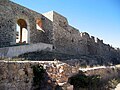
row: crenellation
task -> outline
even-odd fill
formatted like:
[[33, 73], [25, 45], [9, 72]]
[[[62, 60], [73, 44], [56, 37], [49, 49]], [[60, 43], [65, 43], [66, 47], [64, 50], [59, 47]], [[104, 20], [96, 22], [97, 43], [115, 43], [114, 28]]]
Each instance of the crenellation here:
[[86, 32], [81, 32], [81, 36], [84, 38], [89, 39], [90, 37], [88, 33]]
[[95, 40], [95, 37], [93, 36], [91, 36], [91, 40], [94, 44]]
[[101, 41], [99, 38], [96, 38], [96, 43], [102, 45], [100, 44], [104, 44], [102, 39]]

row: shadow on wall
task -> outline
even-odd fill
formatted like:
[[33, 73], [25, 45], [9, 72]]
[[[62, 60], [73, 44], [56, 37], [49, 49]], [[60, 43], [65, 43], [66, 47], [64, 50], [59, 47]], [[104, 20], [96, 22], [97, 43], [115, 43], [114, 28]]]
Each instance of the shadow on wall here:
[[36, 65], [32, 66], [33, 70], [34, 77], [33, 78], [33, 85], [32, 90], [62, 90], [62, 88], [58, 85], [56, 81], [51, 79], [46, 71], [43, 67], [44, 66], [37, 64], [39, 65]]
[[[113, 65], [120, 64], [120, 58], [106, 58], [101, 56], [93, 55], [72, 55], [66, 54], [55, 52], [51, 51], [53, 52], [47, 51], [34, 51], [36, 52], [31, 52], [22, 54], [17, 57], [22, 58], [24, 58], [24, 60], [39, 61], [50, 61], [59, 60], [63, 62], [64, 63], [68, 64], [72, 66], [75, 66], [75, 64], [79, 64], [81, 67], [85, 67], [89, 66], [91, 67], [99, 65], [101, 66], [105, 65], [103, 66], [109, 66]], [[71, 62], [73, 63], [68, 63]]]
[[78, 74], [74, 75], [73, 76], [69, 78], [68, 82], [72, 85], [74, 86], [74, 90], [85, 90], [83, 89], [90, 90], [99, 90], [97, 89], [101, 87], [100, 84], [100, 76], [99, 75], [95, 75], [89, 76], [85, 75], [85, 72], [84, 74], [81, 70]]
[[101, 69], [95, 70], [94, 71], [92, 70], [84, 72], [80, 71], [79, 72], [78, 74], [71, 76], [68, 80], [69, 83], [74, 86], [74, 90], [114, 90], [116, 87], [120, 82], [120, 68], [109, 68], [105, 69]]

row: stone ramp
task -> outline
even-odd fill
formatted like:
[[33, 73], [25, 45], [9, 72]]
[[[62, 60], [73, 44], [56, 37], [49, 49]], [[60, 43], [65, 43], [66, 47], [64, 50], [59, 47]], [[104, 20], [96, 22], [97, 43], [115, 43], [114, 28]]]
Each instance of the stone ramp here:
[[44, 50], [47, 51], [52, 51], [53, 44], [52, 46], [52, 44], [40, 43], [36, 43], [38, 44], [34, 44], [26, 45], [16, 46], [10, 47], [0, 48], [0, 57], [13, 57], [18, 56], [25, 53], [29, 52], [40, 51]]

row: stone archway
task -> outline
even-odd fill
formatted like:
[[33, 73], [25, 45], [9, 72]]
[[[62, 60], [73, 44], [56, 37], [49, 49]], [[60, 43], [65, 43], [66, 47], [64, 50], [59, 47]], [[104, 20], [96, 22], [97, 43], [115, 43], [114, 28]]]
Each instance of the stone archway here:
[[29, 39], [28, 34], [28, 26], [25, 20], [23, 19], [18, 19], [17, 22], [17, 26], [16, 39], [16, 43], [23, 44], [24, 42], [24, 44], [28, 43], [28, 37]]

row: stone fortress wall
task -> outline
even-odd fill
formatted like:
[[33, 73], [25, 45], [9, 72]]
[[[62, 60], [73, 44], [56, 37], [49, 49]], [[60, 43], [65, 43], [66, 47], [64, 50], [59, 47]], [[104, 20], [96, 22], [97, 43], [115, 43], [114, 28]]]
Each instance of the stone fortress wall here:
[[[67, 54], [74, 55], [98, 55], [109, 59], [113, 58], [113, 59], [119, 56], [120, 56], [120, 51], [119, 49], [115, 49], [109, 45], [102, 42], [104, 41], [97, 38], [95, 41], [95, 38], [87, 33], [85, 32], [79, 32], [79, 30], [69, 25], [69, 24], [66, 18], [63, 16], [53, 11], [42, 14], [40, 14], [36, 12], [19, 5], [12, 2], [8, 0], [0, 0], [0, 32], [1, 30], [0, 37], [0, 47], [2, 47], [14, 45], [16, 44], [16, 28], [17, 20], [21, 19], [25, 20], [27, 25], [26, 28], [28, 31], [28, 42], [29, 44], [33, 44], [42, 42], [43, 43], [52, 44], [53, 46], [53, 51]], [[42, 29], [45, 31], [43, 32], [42, 32], [36, 29], [36, 20], [39, 19], [40, 19], [42, 23]]]
[[[79, 30], [69, 25], [67, 20], [64, 16], [60, 15], [57, 13], [53, 11], [54, 12], [50, 12], [48, 13], [53, 13], [53, 29], [54, 35], [53, 33], [54, 37], [53, 35], [54, 39], [54, 42], [55, 50], [59, 52], [73, 54], [78, 55], [76, 54], [83, 55], [92, 55], [109, 56], [114, 56], [118, 54], [119, 50], [117, 50], [112, 47], [108, 44], [104, 44], [102, 39], [101, 41], [99, 38], [95, 38], [94, 36], [90, 36], [88, 33], [84, 32], [79, 32]], [[48, 17], [51, 15], [46, 16]]]
[[[104, 41], [97, 38], [96, 41], [94, 37], [85, 32], [79, 32], [79, 30], [69, 25], [67, 19], [63, 16], [53, 11], [42, 14], [36, 12], [19, 5], [12, 2], [8, 0], [0, 0], [0, 55], [1, 57], [3, 53], [6, 56], [17, 54], [16, 57], [20, 52], [20, 54], [37, 50], [49, 49], [50, 51], [68, 54], [73, 55], [86, 55], [101, 56], [109, 60], [109, 59], [118, 60], [120, 61], [120, 50], [114, 48], [107, 44], [102, 43]], [[48, 90], [49, 86], [53, 88], [58, 84], [60, 85], [64, 84], [68, 82], [68, 78], [78, 73], [80, 69], [80, 64], [83, 63], [79, 60], [75, 59], [62, 62], [58, 61], [0, 61], [0, 89], [3, 90], [32, 90], [33, 78], [34, 77], [32, 67], [30, 66], [39, 64], [44, 66], [48, 75], [51, 79], [50, 80], [52, 81], [48, 81], [43, 90]], [[28, 32], [28, 45], [22, 45], [16, 46], [16, 29], [17, 29], [16, 25], [18, 21], [18, 20], [23, 19], [26, 23], [26, 28]], [[115, 68], [102, 68], [95, 70], [91, 70], [92, 73], [104, 72], [103, 78], [109, 78], [114, 77], [119, 75], [120, 74], [113, 69]], [[42, 29], [45, 31], [39, 31], [36, 27], [36, 21], [39, 19], [42, 23]], [[50, 83], [54, 81], [55, 81], [56, 85], [52, 83]]]

